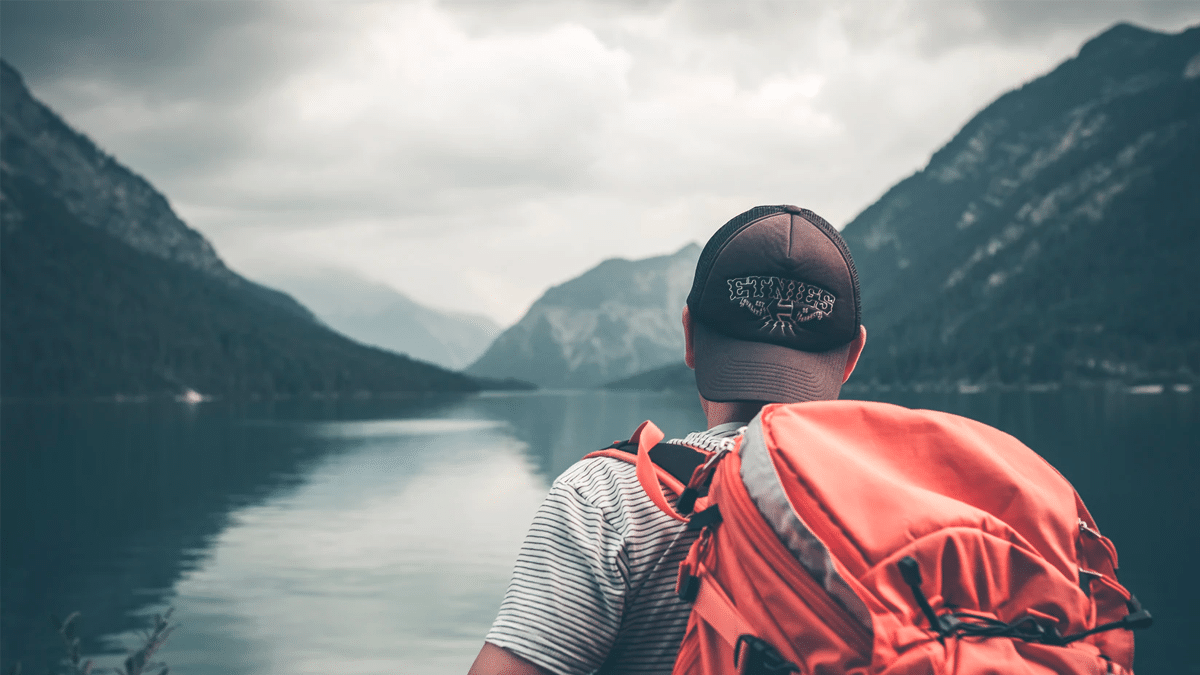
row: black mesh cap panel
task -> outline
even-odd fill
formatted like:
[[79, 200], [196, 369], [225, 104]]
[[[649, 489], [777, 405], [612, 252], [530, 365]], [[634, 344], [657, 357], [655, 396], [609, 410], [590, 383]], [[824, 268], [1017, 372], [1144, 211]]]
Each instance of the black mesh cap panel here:
[[697, 265], [692, 288], [687, 299], [687, 304], [693, 311], [697, 305], [713, 263], [726, 243], [740, 230], [758, 220], [771, 215], [784, 212], [784, 206], [757, 206], [733, 218], [726, 223], [709, 239], [701, 253]]

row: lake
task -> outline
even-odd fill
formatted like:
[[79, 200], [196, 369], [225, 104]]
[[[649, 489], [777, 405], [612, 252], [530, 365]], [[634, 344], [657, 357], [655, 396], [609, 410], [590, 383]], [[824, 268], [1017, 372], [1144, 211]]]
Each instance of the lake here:
[[[177, 675], [351, 673], [465, 674], [494, 616], [530, 517], [555, 477], [583, 454], [629, 434], [642, 419], [652, 419], [672, 438], [705, 425], [694, 393], [534, 392], [439, 398], [179, 404], [161, 403], [4, 404], [0, 411], [0, 667], [5, 674], [18, 659], [27, 673], [40, 673], [63, 653], [48, 617], [77, 611], [85, 650], [104, 666], [116, 665], [150, 615], [171, 605], [179, 626], [159, 655]], [[1200, 419], [1195, 393], [1147, 394], [1099, 390], [960, 394], [894, 393], [877, 395], [880, 400], [961, 414], [1004, 429], [1042, 454], [1071, 480], [1120, 552], [1121, 579], [1156, 617], [1156, 626], [1138, 634], [1138, 674], [1200, 672], [1193, 654], [1200, 602], [1190, 562], [1195, 553]]]

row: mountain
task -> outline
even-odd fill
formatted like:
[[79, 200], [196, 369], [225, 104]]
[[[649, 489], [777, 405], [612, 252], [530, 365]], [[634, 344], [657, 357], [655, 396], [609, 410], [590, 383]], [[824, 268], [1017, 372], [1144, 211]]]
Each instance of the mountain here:
[[[843, 229], [859, 274], [868, 341], [851, 383], [1025, 383], [1162, 380], [1194, 381], [1200, 373], [1200, 264], [1200, 27], [1169, 36], [1121, 23], [1085, 44], [1077, 55], [1050, 73], [998, 98], [970, 121], [920, 171], [895, 185]], [[613, 389], [694, 389], [694, 377], [684, 364], [676, 363], [608, 382]]]
[[287, 295], [245, 279], [226, 267], [210, 244], [201, 234], [187, 226], [172, 210], [166, 198], [145, 180], [96, 147], [91, 140], [71, 128], [52, 111], [31, 96], [18, 73], [7, 62], [0, 62], [0, 94], [3, 100], [4, 169], [20, 174], [61, 205], [78, 222], [102, 231], [140, 252], [186, 266], [222, 283], [300, 316], [312, 319], [311, 313]]
[[604, 384], [602, 388], [614, 390], [662, 391], [696, 391], [696, 385], [694, 371], [681, 361], [644, 371], [613, 381]]
[[345, 274], [326, 273], [310, 277], [272, 280], [276, 286], [286, 289], [298, 298], [328, 326], [358, 341], [400, 353], [450, 369], [461, 370], [479, 358], [501, 331], [497, 324], [485, 316], [441, 311], [425, 306], [390, 288]]
[[1046, 75], [1000, 97], [972, 119], [915, 174], [899, 182], [843, 229], [859, 273], [868, 342], [855, 377], [858, 382], [970, 382], [1017, 383], [1112, 380], [1194, 380], [1200, 372], [1200, 265], [1200, 27], [1165, 35], [1121, 23], [1086, 43], [1075, 56]]
[[524, 380], [552, 388], [580, 388], [591, 387], [681, 359], [684, 351], [681, 315], [701, 248], [691, 243], [674, 254], [640, 260], [610, 259], [570, 281], [549, 289], [514, 326], [502, 333], [485, 353], [465, 371], [473, 375]]
[[166, 199], [147, 182], [104, 153], [32, 97], [14, 68], [0, 63], [0, 397], [58, 397], [179, 394], [192, 390], [205, 394], [276, 395], [380, 392], [474, 391], [480, 382], [403, 356], [360, 345], [324, 327], [289, 296], [248, 281], [227, 268], [209, 243], [172, 213]]

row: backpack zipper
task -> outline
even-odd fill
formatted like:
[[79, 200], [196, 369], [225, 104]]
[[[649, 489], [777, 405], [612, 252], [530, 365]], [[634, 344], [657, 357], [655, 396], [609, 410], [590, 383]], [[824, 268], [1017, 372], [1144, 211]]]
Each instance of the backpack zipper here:
[[[1117, 554], [1115, 547], [1109, 539], [1093, 528], [1082, 518], [1077, 518], [1080, 533], [1088, 535], [1102, 546], [1108, 554], [1110, 564], [1114, 570], [1119, 570]], [[1088, 561], [1090, 566], [1096, 561]]]

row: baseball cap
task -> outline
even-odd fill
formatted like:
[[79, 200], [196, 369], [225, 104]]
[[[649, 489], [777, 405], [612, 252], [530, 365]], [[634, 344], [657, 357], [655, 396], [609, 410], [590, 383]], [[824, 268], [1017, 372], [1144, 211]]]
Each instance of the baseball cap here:
[[858, 278], [850, 253], [839, 233], [825, 220], [809, 210], [789, 205], [755, 207], [731, 219], [712, 236], [701, 253], [687, 304], [692, 321], [697, 389], [707, 400], [789, 402], [836, 399], [840, 390], [850, 344], [859, 334], [861, 322]]

